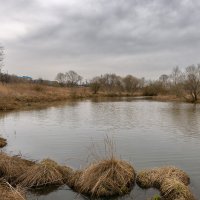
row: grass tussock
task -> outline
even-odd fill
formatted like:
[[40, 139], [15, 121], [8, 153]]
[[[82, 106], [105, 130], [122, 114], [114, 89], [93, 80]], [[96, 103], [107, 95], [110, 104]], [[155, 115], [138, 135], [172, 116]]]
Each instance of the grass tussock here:
[[46, 159], [32, 166], [16, 180], [22, 187], [30, 188], [34, 188], [46, 186], [51, 185], [62, 185], [64, 184], [64, 180], [68, 175], [63, 176], [65, 175], [63, 174], [69, 174], [71, 169], [66, 167], [60, 167], [55, 161], [48, 159]]
[[80, 193], [88, 195], [95, 197], [108, 196], [123, 195], [128, 193], [132, 187], [134, 183], [135, 179], [135, 172], [132, 166], [128, 163], [124, 161], [115, 159], [116, 158], [114, 158], [107, 160], [103, 160], [92, 164], [88, 167], [82, 171], [75, 172], [72, 179], [71, 180], [71, 184], [69, 183], [73, 189], [74, 189]]
[[190, 179], [188, 175], [182, 170], [173, 166], [166, 166], [168, 167], [163, 167], [150, 169], [144, 170], [138, 173], [136, 180], [136, 183], [142, 188], [150, 188], [152, 187], [157, 188], [159, 189], [164, 179], [168, 178], [172, 178], [177, 180], [181, 182], [185, 185], [189, 185], [190, 181]]
[[2, 148], [6, 146], [7, 144], [7, 140], [1, 137], [0, 138], [0, 148]]
[[195, 198], [190, 190], [184, 183], [179, 180], [172, 178], [166, 178], [162, 183], [160, 189], [161, 194], [164, 199], [165, 200], [195, 200]]
[[35, 163], [34, 162], [23, 159], [18, 156], [8, 156], [8, 155], [4, 153], [0, 153], [0, 177], [2, 177], [6, 180], [10, 182], [12, 182], [14, 181], [23, 173], [31, 166]]
[[74, 172], [74, 171], [71, 167], [65, 166], [58, 166], [58, 168], [63, 177], [64, 184], [65, 183], [69, 182], [68, 181], [71, 177]]
[[0, 195], [1, 198], [0, 199], [3, 200], [24, 200], [26, 199], [24, 190], [23, 189], [19, 187], [13, 188], [9, 183], [5, 182], [1, 182], [0, 185], [0, 193], [1, 197]]

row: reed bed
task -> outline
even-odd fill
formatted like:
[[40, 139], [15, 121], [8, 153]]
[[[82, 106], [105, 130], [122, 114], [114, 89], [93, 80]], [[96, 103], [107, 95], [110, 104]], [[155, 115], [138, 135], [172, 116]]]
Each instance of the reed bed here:
[[167, 178], [165, 179], [164, 179], [161, 185], [160, 190], [161, 194], [164, 199], [165, 200], [195, 200], [195, 198], [189, 188], [182, 182], [181, 181], [174, 178]]
[[0, 138], [0, 148], [2, 148], [6, 146], [7, 144], [7, 140], [1, 137]]
[[135, 179], [135, 172], [133, 168], [128, 162], [111, 158], [113, 159], [106, 160], [102, 160], [98, 162], [92, 164], [86, 168], [82, 171], [78, 171], [74, 173], [70, 183], [69, 184], [70, 186], [78, 192], [87, 195], [95, 197], [99, 197], [106, 196], [106, 197], [111, 196], [123, 195], [129, 193], [134, 183]]
[[2, 177], [9, 182], [13, 182], [23, 173], [27, 171], [27, 169], [33, 165], [34, 165], [34, 162], [26, 160], [27, 159], [22, 159], [21, 157], [17, 156], [10, 156], [2, 152], [0, 154], [0, 177]]
[[151, 188], [151, 187], [159, 189], [164, 179], [168, 178], [172, 178], [177, 180], [181, 182], [185, 185], [189, 185], [190, 181], [190, 179], [188, 175], [182, 170], [176, 167], [172, 166], [167, 166], [165, 167], [155, 168], [151, 169], [147, 169], [142, 171], [138, 173], [136, 180], [136, 183], [142, 188]]
[[[46, 159], [32, 166], [26, 171], [17, 179], [17, 183], [19, 183], [22, 187], [31, 188], [35, 188], [47, 186], [52, 185], [63, 185], [65, 180], [69, 175], [70, 174], [67, 174], [71, 172], [71, 168], [63, 167], [59, 166], [55, 161], [48, 159]], [[65, 177], [64, 175], [65, 173]]]
[[23, 189], [19, 187], [13, 188], [9, 183], [5, 182], [4, 183], [1, 179], [0, 188], [0, 193], [1, 197], [0, 195], [1, 198], [0, 199], [3, 200], [25, 200], [26, 198], [25, 193]]

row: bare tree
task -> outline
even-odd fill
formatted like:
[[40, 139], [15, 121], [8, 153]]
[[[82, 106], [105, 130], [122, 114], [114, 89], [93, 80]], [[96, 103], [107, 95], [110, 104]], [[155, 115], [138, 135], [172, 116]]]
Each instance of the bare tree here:
[[81, 82], [83, 78], [78, 74], [74, 71], [69, 71], [65, 73], [66, 79], [66, 84], [69, 86], [76, 86], [81, 83]]
[[166, 88], [168, 86], [169, 76], [165, 74], [161, 75], [159, 78], [160, 83], [161, 81], [162, 86]]
[[55, 79], [57, 82], [58, 80], [58, 82], [60, 85], [64, 85], [66, 82], [66, 75], [62, 73], [58, 73]]
[[200, 93], [200, 65], [194, 66], [196, 65], [191, 65], [193, 66], [189, 66], [186, 68], [185, 75], [185, 83], [184, 87], [187, 93], [191, 96], [192, 100], [193, 103], [194, 101], [194, 103], [198, 100], [198, 96]]
[[176, 85], [183, 81], [183, 74], [177, 65], [175, 68], [174, 67], [170, 76], [171, 81], [172, 79], [172, 84], [175, 85]]
[[136, 91], [136, 90], [139, 86], [140, 82], [139, 79], [131, 75], [127, 75], [123, 80], [124, 86], [126, 91], [128, 92], [132, 92], [132, 93]]
[[93, 93], [93, 94], [97, 94], [101, 87], [100, 78], [101, 77], [94, 77], [90, 82], [90, 88]]
[[184, 75], [182, 71], [180, 70], [178, 66], [174, 67], [176, 68], [173, 68], [172, 72], [169, 77], [170, 77], [170, 82], [171, 88], [170, 88], [172, 92], [173, 93], [177, 96], [182, 96], [183, 94], [183, 89]]

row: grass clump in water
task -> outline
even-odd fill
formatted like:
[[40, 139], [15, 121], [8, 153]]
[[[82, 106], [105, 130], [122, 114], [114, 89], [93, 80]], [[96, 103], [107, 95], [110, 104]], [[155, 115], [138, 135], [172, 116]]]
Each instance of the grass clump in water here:
[[182, 182], [181, 181], [174, 178], [168, 178], [164, 179], [161, 185], [160, 190], [162, 197], [166, 200], [195, 200], [195, 198], [189, 188]]
[[13, 188], [10, 184], [6, 182], [2, 182], [2, 181], [1, 179], [0, 188], [0, 194], [1, 200], [24, 200], [26, 199], [24, 190], [23, 190], [19, 187]]
[[190, 181], [190, 179], [188, 175], [182, 170], [176, 167], [172, 166], [166, 166], [168, 167], [163, 167], [150, 169], [144, 170], [138, 173], [137, 177], [136, 182], [141, 188], [151, 188], [151, 187], [159, 189], [164, 179], [168, 178], [172, 178], [177, 180], [181, 182], [185, 185], [189, 185]]
[[[83, 170], [75, 171], [72, 174], [69, 180], [68, 185], [78, 192], [85, 195], [91, 196], [96, 198], [100, 197], [119, 196], [129, 193], [133, 186], [135, 181], [135, 170], [128, 162], [118, 159], [114, 155], [114, 145], [113, 141], [108, 138], [105, 141], [105, 146], [106, 156], [103, 160], [101, 156], [93, 162], [84, 169]], [[97, 154], [93, 155], [97, 158]]]
[[135, 172], [133, 168], [130, 164], [125, 161], [119, 160], [113, 158], [109, 160], [103, 160], [92, 164], [85, 169], [81, 172], [80, 171], [73, 174], [72, 182], [74, 182], [70, 184], [77, 192], [96, 197], [106, 196], [110, 196], [123, 195], [129, 193], [134, 183], [135, 179]]
[[54, 161], [49, 159], [46, 159], [36, 164], [31, 167], [24, 173], [19, 177], [17, 181], [21, 186], [29, 188], [34, 188], [46, 186], [51, 185], [63, 185], [65, 177], [64, 178], [64, 173], [68, 173], [68, 171], [72, 169], [69, 168], [69, 169], [66, 167], [64, 168], [60, 166]]
[[8, 156], [8, 155], [4, 153], [0, 153], [0, 176], [9, 182], [14, 182], [20, 175], [26, 171], [27, 171], [28, 168], [34, 164], [34, 162], [23, 159], [18, 156]]

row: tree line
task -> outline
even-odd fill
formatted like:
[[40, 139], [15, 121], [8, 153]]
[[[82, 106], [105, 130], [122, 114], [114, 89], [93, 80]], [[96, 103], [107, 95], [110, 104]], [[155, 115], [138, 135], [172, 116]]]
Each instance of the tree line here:
[[2, 72], [3, 63], [4, 55], [4, 49], [0, 45], [0, 83], [12, 83], [27, 82], [36, 83], [55, 86], [70, 87], [89, 87], [93, 94], [96, 94], [100, 92], [117, 93], [121, 93], [126, 92], [132, 95], [137, 92], [145, 96], [170, 95], [175, 95], [184, 98], [188, 101], [197, 102], [200, 95], [200, 64], [196, 65], [191, 65], [182, 70], [178, 67], [173, 68], [172, 72], [169, 74], [163, 74], [156, 80], [145, 80], [145, 78], [138, 78], [130, 74], [124, 77], [111, 73], [112, 74], [107, 73], [103, 75], [97, 76], [93, 78], [89, 81], [84, 81], [83, 77], [76, 72], [71, 70], [65, 73], [58, 73], [55, 78], [55, 81], [43, 80], [42, 78], [34, 80], [28, 80], [18, 76], [5, 73]]
[[[169, 74], [164, 74], [160, 76], [157, 80], [145, 80], [145, 78], [138, 78], [130, 74], [124, 77], [114, 74], [106, 74], [94, 77], [88, 82], [83, 86], [89, 86], [94, 95], [101, 91], [112, 93], [118, 92], [119, 93], [126, 92], [130, 94], [133, 94], [137, 92], [145, 96], [170, 95], [174, 95], [184, 98], [188, 101], [197, 102], [200, 95], [200, 65], [191, 65], [182, 70], [178, 67], [173, 68], [172, 72]], [[69, 71], [65, 73], [58, 73], [56, 77], [56, 81], [62, 86], [74, 87], [83, 85], [82, 83], [83, 77], [73, 71]]]

